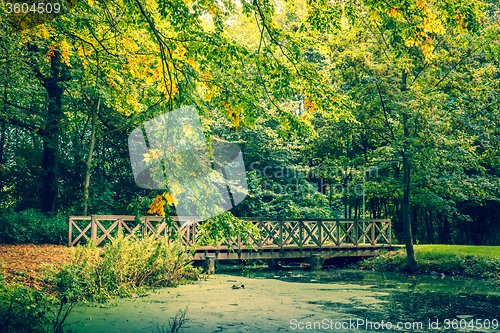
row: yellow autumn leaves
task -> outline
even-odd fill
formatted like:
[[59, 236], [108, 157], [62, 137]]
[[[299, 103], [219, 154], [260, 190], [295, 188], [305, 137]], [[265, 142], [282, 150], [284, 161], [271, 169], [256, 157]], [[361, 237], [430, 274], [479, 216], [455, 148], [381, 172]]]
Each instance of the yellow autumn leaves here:
[[145, 162], [149, 162], [158, 158], [161, 156], [161, 152], [157, 149], [150, 149], [149, 153], [146, 153], [142, 156], [144, 156], [144, 160]]
[[169, 205], [173, 205], [178, 203], [177, 199], [172, 195], [168, 193], [164, 193], [163, 195], [158, 195], [151, 204], [148, 213], [151, 214], [157, 214], [163, 217], [165, 216], [164, 205], [168, 202]]
[[403, 36], [405, 45], [409, 47], [417, 47], [421, 49], [426, 60], [430, 59], [434, 46], [434, 42], [436, 35], [441, 35], [445, 33], [445, 29], [442, 21], [438, 16], [434, 7], [433, 9], [432, 1], [422, 0], [418, 0], [404, 8], [403, 5], [391, 6], [385, 9], [376, 9], [371, 11], [370, 16], [371, 21], [378, 26], [382, 23], [381, 15], [385, 12], [388, 16], [404, 26], [409, 22], [415, 22], [416, 26], [408, 27], [409, 35]]
[[231, 118], [232, 122], [232, 126], [236, 128], [239, 126], [240, 120], [239, 114], [236, 112], [235, 111], [230, 102], [228, 103], [223, 100], [221, 102], [222, 106], [223, 105], [226, 110], [229, 117]]
[[302, 120], [307, 120], [313, 117], [312, 116], [312, 115], [316, 107], [316, 103], [311, 100], [308, 94], [306, 94], [303, 105], [304, 105], [305, 111], [302, 116]]

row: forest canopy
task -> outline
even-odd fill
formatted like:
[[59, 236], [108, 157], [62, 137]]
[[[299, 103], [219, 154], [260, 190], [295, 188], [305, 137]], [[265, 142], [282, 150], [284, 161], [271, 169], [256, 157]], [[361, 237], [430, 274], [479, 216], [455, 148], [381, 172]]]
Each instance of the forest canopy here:
[[[20, 31], [9, 22], [4, 5], [0, 30], [0, 209], [5, 213], [36, 209], [43, 213], [64, 215], [101, 214], [134, 214], [133, 206], [147, 212], [150, 203], [164, 192], [141, 189], [134, 182], [126, 139], [133, 130], [150, 119], [183, 106], [196, 105], [207, 142], [236, 142], [242, 149], [250, 192], [246, 199], [231, 211], [236, 217], [253, 216], [291, 218], [362, 218], [366, 218], [392, 218], [396, 241], [422, 243], [500, 244], [500, 209], [499, 14], [497, 2], [445, 0], [392, 1], [364, 0], [249, 1], [81, 0], [69, 11], [47, 22]], [[166, 214], [174, 214], [172, 197], [166, 205]]]

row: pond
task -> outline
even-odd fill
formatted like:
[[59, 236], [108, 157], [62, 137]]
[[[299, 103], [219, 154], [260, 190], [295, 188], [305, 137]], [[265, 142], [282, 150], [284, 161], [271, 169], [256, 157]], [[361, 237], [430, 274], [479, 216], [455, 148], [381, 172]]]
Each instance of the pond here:
[[[394, 273], [383, 273], [341, 269], [326, 269], [319, 271], [291, 270], [271, 270], [257, 267], [252, 269], [226, 270], [190, 285], [160, 289], [147, 296], [128, 299], [118, 299], [105, 305], [77, 306], [69, 316], [67, 330], [82, 332], [169, 332], [169, 323], [179, 310], [186, 310], [187, 321], [178, 332], [307, 332], [316, 331], [369, 332], [376, 331], [399, 332], [500, 332], [500, 282], [496, 280], [482, 280], [470, 278], [444, 276], [440, 274], [422, 275], [409, 275]], [[245, 287], [233, 290], [232, 285]]]

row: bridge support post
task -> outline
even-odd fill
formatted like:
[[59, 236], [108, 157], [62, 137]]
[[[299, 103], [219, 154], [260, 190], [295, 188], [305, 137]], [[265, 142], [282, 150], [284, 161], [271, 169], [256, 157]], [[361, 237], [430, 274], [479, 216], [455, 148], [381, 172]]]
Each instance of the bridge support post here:
[[208, 274], [210, 274], [215, 273], [217, 266], [216, 256], [214, 255], [206, 255], [203, 267], [204, 267], [204, 271]]
[[269, 268], [272, 269], [278, 269], [282, 268], [279, 264], [277, 260], [275, 259], [266, 259], [265, 261]]
[[321, 254], [313, 254], [311, 258], [310, 259], [310, 265], [311, 269], [316, 270], [321, 270], [323, 266], [324, 262], [324, 258], [321, 257]]

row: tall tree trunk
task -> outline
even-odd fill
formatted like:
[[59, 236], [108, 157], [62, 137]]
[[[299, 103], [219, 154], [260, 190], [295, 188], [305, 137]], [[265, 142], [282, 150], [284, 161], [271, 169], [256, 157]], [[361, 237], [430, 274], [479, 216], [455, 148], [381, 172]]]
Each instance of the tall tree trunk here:
[[345, 195], [344, 196], [344, 218], [347, 219], [348, 219], [348, 193], [347, 189], [348, 183], [347, 175], [348, 169], [346, 165], [346, 167], [344, 177], [344, 191]]
[[45, 131], [43, 138], [43, 153], [42, 166], [43, 172], [42, 179], [41, 202], [41, 211], [46, 213], [49, 212], [55, 213], [57, 210], [57, 203], [58, 187], [57, 180], [58, 158], [60, 134], [60, 121], [62, 117], [62, 96], [64, 91], [59, 82], [66, 80], [66, 75], [64, 66], [61, 61], [61, 56], [59, 51], [55, 51], [51, 58], [51, 77], [41, 77], [45, 85], [47, 91], [49, 103], [48, 102], [47, 121]]
[[450, 242], [450, 227], [449, 222], [447, 216], [444, 216], [444, 220], [442, 214], [438, 214], [438, 219], [440, 224], [442, 224], [443, 228], [442, 226], [441, 243], [444, 244], [449, 244]]
[[[409, 271], [414, 271], [418, 270], [418, 264], [415, 257], [411, 227], [410, 208], [410, 174], [411, 170], [409, 157], [408, 142], [410, 134], [408, 120], [408, 115], [407, 110], [403, 110], [403, 132], [404, 138], [402, 154], [403, 180], [403, 196], [401, 204], [402, 206], [402, 218], [404, 238], [406, 248]], [[407, 73], [404, 68], [402, 78], [402, 91], [403, 93], [407, 91]]]
[[[6, 123], [2, 122], [1, 126], [0, 147], [0, 206], [1, 208], [4, 202], [3, 195], [3, 163], [4, 157], [3, 159], [5, 143], [6, 139], [5, 140], [6, 128]], [[4, 100], [7, 100], [7, 89], [8, 87], [6, 82], [4, 89]], [[4, 103], [4, 114], [7, 114], [7, 105], [8, 104]]]
[[97, 113], [99, 109], [100, 103], [100, 99], [98, 99], [96, 108], [92, 110], [92, 125], [91, 136], [90, 149], [88, 158], [86, 166], [85, 183], [84, 190], [84, 204], [83, 202], [84, 210], [84, 216], [86, 216], [88, 211], [88, 203], [89, 191], [90, 175], [92, 158], [95, 145], [95, 138], [97, 119]]

